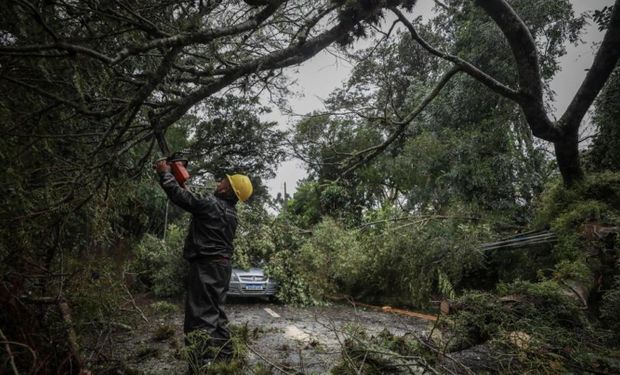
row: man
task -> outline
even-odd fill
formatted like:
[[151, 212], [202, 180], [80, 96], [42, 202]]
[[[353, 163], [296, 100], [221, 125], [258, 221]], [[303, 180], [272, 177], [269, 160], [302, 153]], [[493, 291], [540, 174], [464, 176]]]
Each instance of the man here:
[[228, 361], [233, 354], [229, 331], [227, 327], [228, 320], [221, 306], [225, 298], [231, 275], [231, 259], [233, 252], [233, 241], [237, 224], [236, 210], [235, 206], [238, 200], [245, 201], [252, 195], [253, 187], [248, 177], [243, 175], [228, 175], [220, 181], [212, 195], [197, 196], [178, 183], [165, 160], [160, 160], [155, 164], [155, 168], [160, 177], [160, 184], [172, 202], [193, 215], [185, 242], [183, 256], [189, 263], [185, 309], [184, 331], [186, 336], [190, 333], [199, 330], [205, 331], [210, 337], [208, 344], [210, 353], [197, 360], [203, 364], [207, 364], [212, 361]]

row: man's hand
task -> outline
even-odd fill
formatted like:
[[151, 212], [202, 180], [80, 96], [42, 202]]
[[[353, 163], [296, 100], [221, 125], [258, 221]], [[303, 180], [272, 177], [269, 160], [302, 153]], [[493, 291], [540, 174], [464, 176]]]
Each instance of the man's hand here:
[[169, 164], [167, 163], [166, 159], [159, 159], [161, 160], [157, 160], [154, 165], [154, 168], [158, 174], [160, 173], [169, 172], [170, 172], [171, 169]]

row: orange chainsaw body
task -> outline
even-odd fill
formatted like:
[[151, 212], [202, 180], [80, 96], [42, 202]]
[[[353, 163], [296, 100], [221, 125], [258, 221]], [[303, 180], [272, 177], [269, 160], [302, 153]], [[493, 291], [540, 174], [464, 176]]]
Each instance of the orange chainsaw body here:
[[186, 162], [180, 161], [171, 161], [170, 164], [172, 173], [177, 181], [180, 185], [184, 185], [187, 180], [189, 179], [190, 175], [187, 170], [186, 167]]

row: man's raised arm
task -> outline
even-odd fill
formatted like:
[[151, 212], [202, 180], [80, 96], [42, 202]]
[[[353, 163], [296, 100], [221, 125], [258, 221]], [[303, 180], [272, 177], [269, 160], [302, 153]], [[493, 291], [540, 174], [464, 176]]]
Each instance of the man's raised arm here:
[[196, 213], [205, 208], [207, 201], [196, 196], [185, 188], [181, 187], [170, 170], [170, 167], [165, 160], [160, 160], [156, 162], [155, 167], [160, 179], [160, 184], [167, 195], [172, 202], [183, 209], [191, 213]]

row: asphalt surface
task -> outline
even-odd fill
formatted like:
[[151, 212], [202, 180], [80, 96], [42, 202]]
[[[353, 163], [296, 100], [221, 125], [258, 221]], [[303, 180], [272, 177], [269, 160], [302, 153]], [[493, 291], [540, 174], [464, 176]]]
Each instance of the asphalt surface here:
[[[425, 333], [429, 328], [429, 322], [411, 317], [384, 312], [378, 309], [341, 304], [319, 307], [297, 307], [267, 303], [253, 300], [235, 300], [225, 306], [232, 325], [247, 326], [252, 338], [248, 346], [248, 362], [250, 366], [259, 363], [271, 368], [274, 374], [283, 373], [280, 369], [290, 373], [313, 374], [327, 373], [340, 360], [341, 345], [348, 331], [359, 327], [372, 336], [385, 329], [395, 335], [402, 335], [409, 332]], [[179, 306], [177, 312], [163, 316], [153, 315], [148, 308], [144, 309], [149, 321], [117, 338], [117, 349], [122, 356], [122, 361], [127, 368], [138, 370], [146, 374], [184, 374], [187, 367], [179, 355], [183, 340], [182, 328], [183, 312]], [[171, 335], [165, 339], [154, 339], [163, 326], [170, 327]]]
[[348, 331], [361, 327], [369, 334], [374, 335], [385, 329], [396, 335], [402, 335], [408, 332], [422, 332], [428, 328], [428, 322], [412, 318], [382, 312], [376, 309], [360, 308], [342, 304], [323, 307], [302, 308], [257, 303], [259, 304], [236, 304], [229, 307], [229, 318], [233, 324], [247, 324], [250, 329], [258, 328], [261, 332], [250, 346], [249, 363], [260, 362], [266, 359], [284, 369], [294, 369], [303, 373], [324, 373], [334, 366], [340, 359], [341, 345]]

